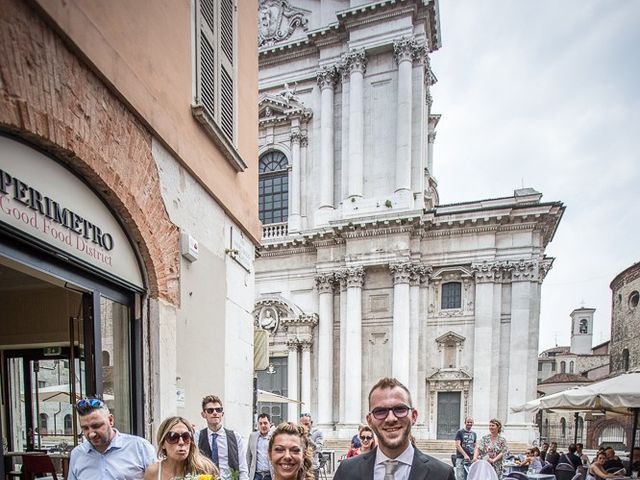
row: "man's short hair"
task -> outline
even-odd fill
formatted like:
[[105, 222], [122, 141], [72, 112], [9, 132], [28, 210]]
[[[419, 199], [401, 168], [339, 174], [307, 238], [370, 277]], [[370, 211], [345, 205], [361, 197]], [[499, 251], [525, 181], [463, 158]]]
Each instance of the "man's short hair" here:
[[577, 446], [574, 444], [570, 444], [568, 447], [569, 454], [570, 453], [575, 453], [577, 449]]
[[212, 395], [206, 395], [202, 400], [202, 410], [204, 411], [205, 408], [208, 403], [218, 403], [223, 408], [223, 404], [221, 400], [218, 396]]
[[261, 418], [266, 418], [270, 423], [271, 421], [271, 419], [269, 414], [267, 413], [260, 413], [257, 418], [259, 419], [257, 420], [263, 419]]
[[582, 449], [583, 449], [584, 446], [583, 443], [576, 443], [576, 447]]
[[409, 402], [409, 406], [412, 407], [411, 395], [407, 387], [395, 378], [386, 377], [379, 380], [371, 389], [368, 396], [369, 407], [371, 404], [371, 397], [373, 392], [378, 389], [392, 389], [398, 387], [404, 390], [407, 394]]

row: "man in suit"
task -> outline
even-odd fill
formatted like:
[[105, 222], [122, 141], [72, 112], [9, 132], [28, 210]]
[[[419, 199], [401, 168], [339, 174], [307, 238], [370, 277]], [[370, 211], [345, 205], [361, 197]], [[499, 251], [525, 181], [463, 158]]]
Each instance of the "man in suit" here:
[[418, 413], [412, 406], [410, 393], [406, 387], [395, 378], [383, 378], [374, 385], [369, 394], [369, 412], [366, 417], [368, 423], [377, 436], [378, 447], [367, 453], [342, 461], [334, 476], [335, 480], [455, 480], [454, 471], [451, 467], [436, 459], [421, 452], [411, 442], [411, 428], [415, 424]]
[[271, 428], [270, 416], [266, 413], [261, 413], [258, 417], [258, 431], [250, 434], [248, 443], [247, 454], [247, 462], [249, 470], [249, 480], [271, 480], [271, 467], [268, 456], [268, 445], [271, 434], [270, 428]]
[[207, 428], [202, 429], [198, 435], [198, 446], [201, 452], [213, 461], [219, 469], [222, 480], [231, 480], [236, 472], [238, 480], [248, 480], [248, 470], [241, 438], [239, 434], [223, 427], [222, 422], [224, 415], [224, 409], [220, 397], [209, 395], [203, 398], [201, 416], [207, 421]]

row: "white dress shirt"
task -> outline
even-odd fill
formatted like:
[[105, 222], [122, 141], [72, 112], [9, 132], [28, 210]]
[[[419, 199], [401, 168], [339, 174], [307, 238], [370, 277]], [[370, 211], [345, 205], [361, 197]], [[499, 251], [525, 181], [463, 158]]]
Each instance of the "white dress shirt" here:
[[[228, 443], [226, 435], [226, 429], [220, 428], [216, 433], [207, 427], [208, 440], [211, 448], [212, 434], [218, 434], [217, 440], [219, 465], [220, 475], [222, 480], [231, 480], [231, 472], [228, 463]], [[248, 480], [248, 470], [246, 457], [246, 453], [243, 447], [242, 439], [238, 433], [234, 431], [236, 438], [237, 446], [238, 446], [239, 480]]]
[[373, 480], [384, 480], [385, 472], [385, 462], [388, 460], [394, 460], [398, 461], [398, 466], [394, 474], [394, 480], [408, 480], [409, 478], [414, 455], [414, 447], [410, 442], [408, 448], [395, 459], [391, 459], [384, 454], [379, 447], [376, 450], [376, 455]]

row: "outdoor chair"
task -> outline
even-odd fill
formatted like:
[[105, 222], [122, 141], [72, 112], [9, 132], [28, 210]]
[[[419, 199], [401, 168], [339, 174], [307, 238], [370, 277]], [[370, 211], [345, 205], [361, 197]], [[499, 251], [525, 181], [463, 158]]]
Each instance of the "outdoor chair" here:
[[571, 480], [576, 474], [576, 472], [572, 465], [565, 463], [560, 463], [555, 467], [555, 472], [556, 480]]
[[504, 477], [503, 476], [503, 480], [509, 478], [515, 480], [528, 480], [528, 478], [526, 474], [521, 472], [516, 471], [512, 471], [511, 473]]
[[554, 474], [554, 468], [553, 464], [547, 462], [542, 468], [539, 473], [542, 474]]
[[329, 460], [329, 454], [324, 454], [320, 451], [318, 454], [318, 478], [320, 478], [324, 480], [327, 480], [327, 477], [326, 466]]
[[22, 470], [25, 480], [34, 480], [41, 477], [46, 474], [45, 480], [58, 480], [54, 466], [51, 458], [47, 455], [35, 454], [37, 455], [24, 455], [22, 458]]
[[572, 479], [570, 480], [582, 480], [583, 478], [582, 473], [578, 472], [572, 477]]

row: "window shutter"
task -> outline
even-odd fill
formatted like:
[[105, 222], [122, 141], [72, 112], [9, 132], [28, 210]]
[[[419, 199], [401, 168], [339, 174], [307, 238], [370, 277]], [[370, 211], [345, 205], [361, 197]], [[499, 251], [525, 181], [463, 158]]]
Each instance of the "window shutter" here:
[[234, 40], [233, 36], [234, 26], [234, 0], [221, 0], [220, 19], [220, 41], [221, 49], [224, 54], [221, 59], [220, 98], [221, 103], [220, 108], [220, 123], [223, 131], [232, 141], [234, 138], [234, 74], [233, 76], [234, 68], [233, 62], [234, 56]]
[[215, 34], [215, 7], [214, 0], [200, 0], [200, 6], [201, 12], [200, 39], [201, 45], [200, 60], [201, 64], [200, 79], [201, 92], [200, 90], [201, 101], [213, 119], [217, 119], [216, 110], [216, 56], [215, 51], [216, 47]]

